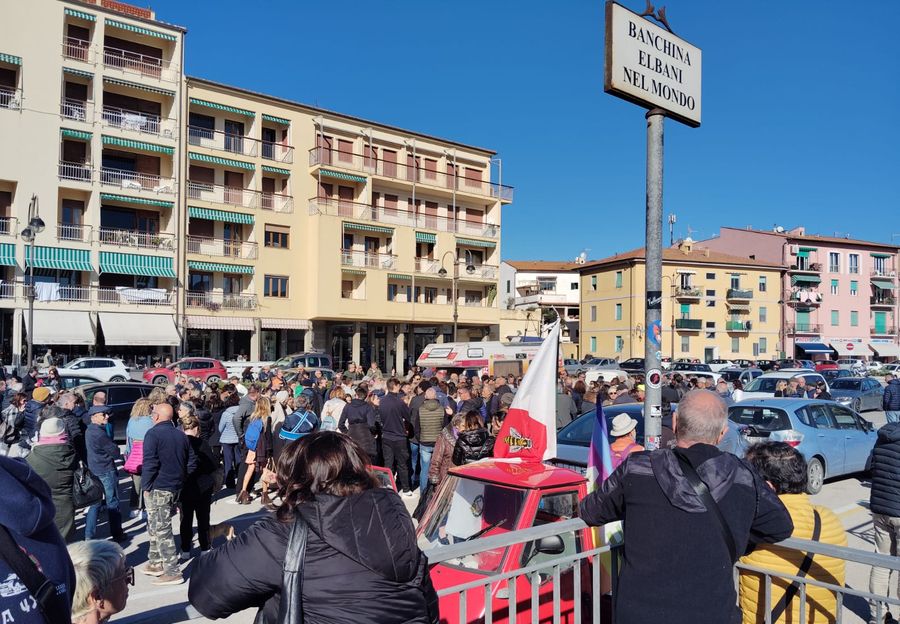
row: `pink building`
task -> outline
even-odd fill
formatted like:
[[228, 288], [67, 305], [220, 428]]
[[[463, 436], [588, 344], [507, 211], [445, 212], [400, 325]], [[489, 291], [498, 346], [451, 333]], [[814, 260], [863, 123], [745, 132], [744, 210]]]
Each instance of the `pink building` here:
[[828, 355], [832, 357], [877, 359], [890, 362], [899, 358], [897, 296], [898, 246], [860, 240], [806, 234], [803, 226], [787, 231], [768, 231], [722, 227], [718, 236], [698, 243], [720, 252], [783, 265], [781, 350], [789, 357], [820, 359]]

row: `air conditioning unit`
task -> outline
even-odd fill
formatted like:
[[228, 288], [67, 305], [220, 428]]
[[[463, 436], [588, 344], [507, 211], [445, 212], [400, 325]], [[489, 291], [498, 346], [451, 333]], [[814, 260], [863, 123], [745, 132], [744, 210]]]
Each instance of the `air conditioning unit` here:
[[790, 254], [793, 255], [798, 255], [799, 251], [799, 246], [797, 245], [791, 245], [790, 248]]

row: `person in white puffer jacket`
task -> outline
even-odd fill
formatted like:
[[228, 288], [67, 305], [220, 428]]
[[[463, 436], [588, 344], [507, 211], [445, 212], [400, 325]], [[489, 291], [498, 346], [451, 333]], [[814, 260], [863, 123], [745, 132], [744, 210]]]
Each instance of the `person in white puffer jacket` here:
[[329, 400], [323, 405], [320, 430], [333, 431], [337, 430], [337, 426], [344, 408], [347, 405], [346, 394], [341, 386], [337, 386], [329, 393]]

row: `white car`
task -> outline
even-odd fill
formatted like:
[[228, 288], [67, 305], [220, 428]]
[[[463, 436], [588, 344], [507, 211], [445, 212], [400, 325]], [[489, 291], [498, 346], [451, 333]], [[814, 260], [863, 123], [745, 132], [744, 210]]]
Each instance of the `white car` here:
[[94, 357], [85, 357], [75, 359], [63, 367], [58, 368], [62, 372], [70, 373], [77, 372], [104, 382], [112, 382], [127, 381], [131, 379], [129, 370], [122, 360], [114, 358]]
[[736, 365], [732, 361], [724, 359], [714, 359], [707, 362], [712, 372], [720, 373], [723, 369], [728, 368], [732, 368]]
[[825, 379], [821, 374], [805, 369], [786, 369], [761, 375], [745, 386], [742, 401], [752, 399], [773, 398], [777, 383], [782, 380], [789, 382], [793, 377], [802, 377], [807, 385], [811, 384], [815, 384], [820, 381], [824, 381], [829, 392], [830, 392], [830, 387]]
[[629, 373], [625, 371], [617, 369], [606, 369], [597, 368], [586, 371], [585, 376], [585, 380], [588, 384], [593, 381], [608, 382], [614, 378], [618, 378], [620, 382], [629, 377]]
[[896, 374], [900, 373], [900, 363], [891, 363], [883, 366], [883, 369], [892, 374]]
[[883, 363], [877, 360], [870, 360], [866, 363], [866, 367], [869, 373], [871, 373], [880, 370], [884, 367]]

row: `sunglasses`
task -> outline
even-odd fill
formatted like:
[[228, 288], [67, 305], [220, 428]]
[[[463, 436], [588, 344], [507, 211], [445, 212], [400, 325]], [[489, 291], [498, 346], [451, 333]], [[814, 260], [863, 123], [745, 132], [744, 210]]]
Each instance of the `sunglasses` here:
[[110, 579], [110, 584], [117, 581], [124, 579], [128, 585], [133, 586], [135, 585], [135, 571], [134, 567], [129, 566], [123, 574], [113, 578], [114, 579]]

